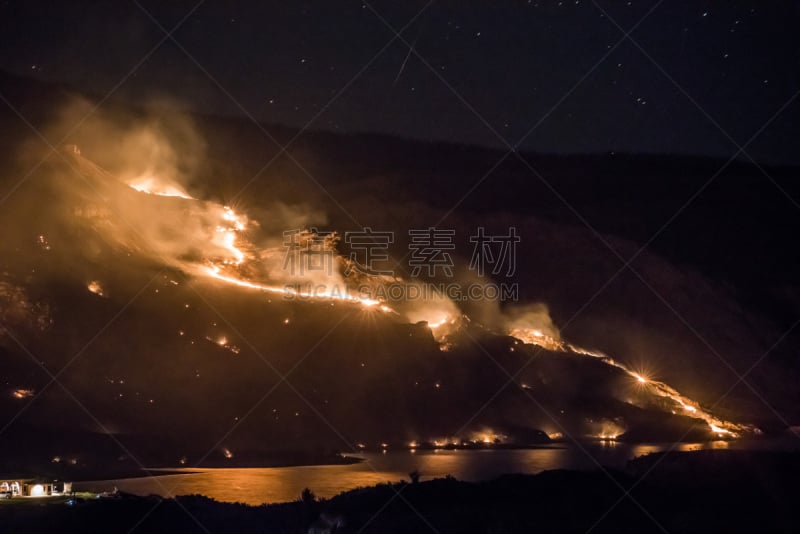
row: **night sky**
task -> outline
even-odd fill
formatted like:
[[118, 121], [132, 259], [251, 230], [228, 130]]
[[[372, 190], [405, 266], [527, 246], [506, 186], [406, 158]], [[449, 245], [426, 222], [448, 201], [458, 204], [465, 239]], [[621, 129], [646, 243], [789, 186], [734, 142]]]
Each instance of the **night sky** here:
[[[590, 0], [490, 2], [350, 1], [308, 0], [300, 2], [141, 2], [3, 2], [0, 6], [0, 68], [16, 74], [65, 83], [94, 94], [143, 104], [164, 96], [196, 112], [253, 117], [263, 122], [343, 132], [379, 132], [407, 137], [502, 147], [517, 145], [526, 150], [565, 153], [604, 152], [690, 153], [730, 158], [782, 108], [782, 112], [744, 149], [756, 161], [800, 164], [800, 154], [795, 150], [800, 114], [800, 103], [792, 100], [800, 86], [800, 9], [796, 2], [620, 1], [595, 3]], [[179, 24], [170, 40], [159, 25], [168, 31]]]

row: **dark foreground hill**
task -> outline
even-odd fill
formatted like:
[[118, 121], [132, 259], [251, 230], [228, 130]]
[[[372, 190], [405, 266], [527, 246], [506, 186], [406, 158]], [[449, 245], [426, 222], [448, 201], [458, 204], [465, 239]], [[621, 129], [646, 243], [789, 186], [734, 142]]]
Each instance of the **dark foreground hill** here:
[[800, 465], [796, 454], [748, 453], [728, 451], [706, 451], [694, 453], [674, 453], [662, 464], [660, 454], [632, 462], [640, 474], [655, 465], [654, 469], [642, 478], [621, 472], [587, 472], [553, 471], [533, 476], [512, 475], [485, 482], [469, 483], [447, 478], [416, 483], [399, 482], [351, 491], [327, 500], [317, 501], [309, 493], [297, 502], [256, 507], [218, 503], [202, 497], [182, 497], [172, 500], [128, 496], [45, 506], [2, 504], [3, 526], [11, 531], [50, 532], [316, 532], [308, 527], [338, 520], [344, 525], [333, 532], [378, 532], [501, 533], [543, 532], [574, 533], [597, 532], [658, 532], [681, 533], [727, 532], [795, 532], [800, 525], [793, 498]]

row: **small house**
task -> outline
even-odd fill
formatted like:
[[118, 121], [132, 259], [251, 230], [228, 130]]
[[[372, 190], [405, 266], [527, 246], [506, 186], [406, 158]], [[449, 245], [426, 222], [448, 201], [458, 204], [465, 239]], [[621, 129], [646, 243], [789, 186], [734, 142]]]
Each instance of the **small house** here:
[[37, 497], [56, 496], [68, 494], [72, 492], [72, 482], [50, 481], [32, 478], [30, 479], [12, 479], [0, 480], [0, 498], [25, 497]]

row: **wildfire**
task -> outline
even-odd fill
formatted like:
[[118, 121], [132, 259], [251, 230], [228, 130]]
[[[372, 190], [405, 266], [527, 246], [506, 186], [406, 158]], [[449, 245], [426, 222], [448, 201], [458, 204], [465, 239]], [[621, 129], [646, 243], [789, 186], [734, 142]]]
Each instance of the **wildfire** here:
[[376, 300], [368, 298], [360, 298], [344, 293], [332, 292], [334, 291], [308, 292], [298, 291], [290, 287], [284, 287], [274, 286], [252, 282], [223, 274], [219, 266], [213, 265], [202, 268], [201, 272], [215, 279], [244, 288], [282, 295], [299, 299], [317, 300], [324, 301], [342, 301], [361, 305], [366, 308], [375, 308], [387, 313], [395, 312], [389, 307]]
[[507, 333], [511, 336], [525, 343], [538, 346], [550, 351], [564, 351], [566, 347], [562, 341], [551, 335], [546, 334], [539, 329], [531, 328], [513, 328]]
[[[179, 260], [181, 268], [196, 275], [245, 289], [292, 298], [326, 302], [343, 302], [358, 305], [366, 309], [401, 315], [413, 323], [424, 320], [445, 351], [449, 349], [445, 337], [465, 319], [449, 299], [444, 298], [405, 308], [405, 304], [399, 306], [400, 313], [381, 300], [336, 290], [335, 277], [306, 291], [297, 286], [276, 284], [245, 277], [242, 272], [251, 272], [249, 262], [257, 258], [253, 244], [247, 239], [246, 232], [251, 223], [247, 218], [228, 206], [194, 199], [179, 186], [150, 175], [144, 175], [127, 183], [131, 188], [145, 194], [191, 200], [200, 206], [211, 230], [208, 238], [210, 246], [198, 260]], [[674, 405], [673, 411], [681, 410], [693, 417], [705, 421], [712, 433], [718, 436], [737, 437], [741, 432], [758, 431], [753, 427], [723, 421], [701, 408], [699, 403], [685, 397], [669, 385], [634, 371], [623, 364], [599, 352], [580, 348], [565, 341], [549, 321], [535, 320], [542, 315], [537, 309], [533, 312], [517, 318], [505, 332], [523, 343], [535, 345], [550, 351], [569, 353], [598, 359], [607, 365], [618, 368], [629, 376], [647, 393], [666, 399]], [[105, 296], [105, 291], [100, 281], [92, 280], [86, 288], [96, 295]], [[223, 338], [209, 338], [212, 342], [237, 354], [239, 350]], [[497, 439], [494, 434], [475, 438], [480, 442]], [[27, 390], [16, 390], [16, 398], [25, 398]], [[603, 436], [612, 436], [614, 432], [599, 432]], [[42, 235], [39, 242], [50, 248]]]
[[684, 396], [664, 382], [658, 381], [632, 370], [623, 364], [601, 352], [584, 349], [547, 335], [536, 329], [522, 329], [518, 328], [510, 331], [510, 335], [525, 343], [540, 346], [548, 350], [565, 352], [598, 359], [607, 365], [620, 369], [633, 379], [649, 393], [667, 399], [695, 418], [703, 420], [714, 434], [731, 438], [736, 438], [742, 433], [759, 433], [758, 429], [750, 425], [744, 425], [722, 420], [718, 418], [709, 412], [699, 408], [699, 403]]
[[722, 428], [714, 424], [710, 424], [709, 426], [711, 431], [715, 434], [720, 435], [718, 436], [728, 435], [732, 435], [731, 431], [724, 428]]
[[238, 355], [241, 351], [239, 347], [230, 343], [225, 335], [217, 337], [216, 339], [206, 335], [206, 340], [234, 354], [234, 355]]
[[[478, 431], [474, 431], [463, 437], [439, 437], [422, 440], [411, 440], [403, 445], [412, 452], [418, 449], [435, 449], [433, 450], [445, 449], [472, 448], [478, 446], [492, 446], [501, 444], [509, 440], [509, 436], [501, 434], [489, 429], [485, 429]], [[388, 442], [380, 444], [382, 449], [387, 449], [389, 446]]]
[[134, 190], [147, 194], [169, 197], [176, 197], [194, 201], [194, 199], [178, 187], [160, 182], [157, 178], [150, 176], [144, 176], [134, 180], [127, 184]]
[[[288, 281], [281, 279], [280, 283], [252, 277], [261, 267], [254, 262], [273, 253], [269, 249], [259, 250], [247, 237], [246, 233], [252, 225], [248, 218], [231, 207], [212, 201], [201, 200], [193, 197], [177, 184], [154, 174], [147, 173], [124, 183], [134, 190], [149, 195], [180, 198], [192, 202], [185, 211], [191, 215], [196, 214], [200, 228], [211, 230], [206, 236], [203, 230], [190, 234], [190, 238], [199, 239], [199, 244], [190, 247], [192, 259], [187, 259], [188, 254], [173, 259], [174, 263], [186, 272], [205, 278], [246, 289], [284, 296], [291, 300], [350, 303], [389, 314], [402, 315], [386, 303], [387, 299], [373, 297], [369, 295], [351, 293], [341, 280], [340, 273], [328, 274], [328, 279], [314, 278], [312, 286], [311, 277], [291, 274], [292, 279]], [[436, 319], [428, 321], [431, 329], [437, 329], [436, 335], [440, 337], [448, 333], [447, 325], [456, 325], [457, 312], [444, 307], [452, 304], [448, 301], [444, 303], [434, 302]], [[94, 176], [99, 174], [106, 178], [114, 177], [73, 151], [72, 155]], [[92, 282], [88, 289], [100, 295], [103, 290], [101, 284]], [[412, 320], [405, 311], [403, 315], [412, 323], [419, 320]], [[301, 289], [300, 284], [308, 284], [308, 289]], [[443, 309], [448, 309], [448, 313], [437, 313]], [[182, 228], [176, 228], [176, 235]], [[431, 314], [425, 309], [425, 315]]]
[[432, 322], [428, 321], [428, 327], [432, 329], [436, 329], [441, 327], [447, 324], [451, 324], [455, 321], [446, 314], [442, 314], [438, 319]]
[[245, 253], [237, 247], [237, 232], [241, 232], [245, 229], [247, 220], [238, 215], [229, 206], [222, 206], [221, 223], [217, 227], [217, 237], [214, 243], [226, 250], [233, 259], [228, 258], [223, 262], [227, 264], [240, 265], [245, 261]]
[[327, 301], [341, 301], [359, 304], [366, 308], [375, 308], [387, 313], [394, 312], [390, 307], [375, 299], [364, 297], [357, 297], [344, 292], [338, 292], [324, 286], [318, 287], [305, 291], [289, 286], [278, 286], [249, 280], [239, 276], [234, 267], [242, 265], [249, 258], [243, 249], [249, 248], [249, 244], [240, 244], [244, 239], [241, 234], [245, 231], [249, 223], [246, 217], [238, 214], [230, 206], [220, 206], [219, 211], [219, 220], [213, 240], [213, 244], [227, 253], [221, 260], [207, 259], [206, 265], [193, 269], [199, 274], [207, 277], [243, 288], [299, 299]]
[[592, 433], [589, 437], [603, 441], [614, 441], [627, 430], [626, 429], [619, 420], [602, 419], [598, 421], [592, 420], [587, 420], [587, 425]]
[[93, 280], [88, 283], [87, 287], [88, 291], [97, 295], [101, 297], [105, 297], [105, 292], [100, 282], [96, 280]]

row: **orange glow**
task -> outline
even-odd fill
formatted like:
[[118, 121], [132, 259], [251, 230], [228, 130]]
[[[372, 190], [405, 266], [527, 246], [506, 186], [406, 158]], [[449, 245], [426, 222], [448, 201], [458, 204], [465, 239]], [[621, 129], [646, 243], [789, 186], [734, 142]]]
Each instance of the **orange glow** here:
[[554, 336], [548, 335], [538, 329], [530, 328], [513, 328], [507, 333], [511, 336], [524, 343], [538, 346], [551, 351], [562, 351], [566, 350], [565, 344]]
[[12, 394], [15, 398], [20, 399], [28, 398], [33, 397], [34, 393], [34, 391], [30, 389], [15, 389]]
[[722, 428], [714, 424], [710, 424], [709, 426], [711, 431], [716, 434], [721, 435], [727, 435], [732, 433], [729, 430]]
[[91, 292], [101, 297], [105, 296], [104, 290], [100, 282], [96, 280], [93, 280], [87, 285], [87, 289]]
[[[342, 281], [338, 273], [323, 281], [317, 289], [306, 292], [293, 285], [286, 285], [271, 279], [259, 279], [250, 273], [262, 271], [249, 268], [269, 250], [258, 251], [246, 232], [257, 225], [230, 207], [219, 203], [201, 201], [192, 197], [177, 184], [149, 174], [145, 174], [127, 182], [131, 188], [143, 194], [181, 198], [191, 202], [203, 215], [203, 226], [209, 232], [201, 231], [201, 254], [197, 260], [174, 259], [181, 269], [193, 275], [244, 289], [282, 296], [290, 300], [306, 300], [331, 303], [342, 302], [357, 305], [372, 313], [380, 312], [401, 315], [414, 324], [424, 319], [442, 351], [449, 351], [453, 345], [448, 336], [463, 323], [469, 321], [452, 301], [444, 297], [423, 302], [397, 304], [396, 309], [379, 300], [337, 289], [336, 283]], [[536, 317], [528, 315], [506, 327], [503, 332], [515, 338], [515, 345], [520, 342], [537, 346], [553, 352], [561, 352], [595, 358], [605, 364], [619, 369], [641, 386], [636, 396], [660, 396], [666, 410], [703, 420], [713, 434], [735, 437], [745, 432], [758, 432], [755, 427], [721, 420], [701, 407], [700, 403], [686, 397], [670, 386], [652, 376], [634, 371], [628, 366], [597, 351], [583, 349], [566, 342], [549, 320], [541, 320], [541, 313], [536, 312]], [[239, 349], [231, 344], [226, 337], [215, 333], [208, 340], [238, 355]], [[106, 296], [106, 291], [99, 280], [91, 280], [87, 286], [87, 290], [99, 296]], [[473, 440], [477, 442], [498, 439], [493, 433], [485, 432]], [[15, 390], [15, 398], [25, 398], [34, 394], [28, 390]], [[598, 431], [597, 436], [614, 436], [614, 432]], [[49, 247], [44, 236], [40, 236], [40, 245]], [[290, 320], [286, 317], [283, 324], [290, 325]]]
[[[314, 293], [314, 294], [299, 292], [291, 288], [274, 286], [252, 282], [222, 274], [219, 266], [213, 265], [202, 268], [201, 272], [215, 279], [240, 287], [292, 297], [297, 297], [305, 299], [324, 301], [341, 301], [359, 304], [366, 308], [371, 308], [375, 307], [384, 312], [394, 312], [390, 307], [383, 305], [378, 301], [373, 299], [355, 297], [348, 294], [342, 294], [331, 292]], [[284, 321], [288, 325], [288, 319]]]
[[636, 383], [646, 387], [646, 393], [667, 399], [675, 405], [675, 410], [678, 406], [693, 417], [704, 421], [713, 433], [733, 438], [738, 437], [742, 433], [760, 433], [759, 429], [752, 425], [740, 424], [722, 420], [699, 407], [699, 403], [684, 396], [666, 383], [656, 380], [634, 371], [619, 361], [609, 357], [601, 352], [589, 350], [546, 336], [538, 336], [542, 331], [531, 329], [517, 329], [508, 333], [522, 342], [541, 346], [549, 350], [560, 351], [595, 358], [610, 366], [618, 368], [634, 379]]
[[128, 184], [131, 188], [142, 193], [160, 196], [171, 197], [177, 197], [189, 200], [194, 199], [176, 186], [171, 185], [160, 182], [157, 178], [150, 176], [144, 176], [134, 180]]
[[429, 321], [428, 324], [429, 328], [434, 329], [438, 328], [450, 322], [450, 318], [446, 314], [442, 314], [438, 319], [432, 322]]

